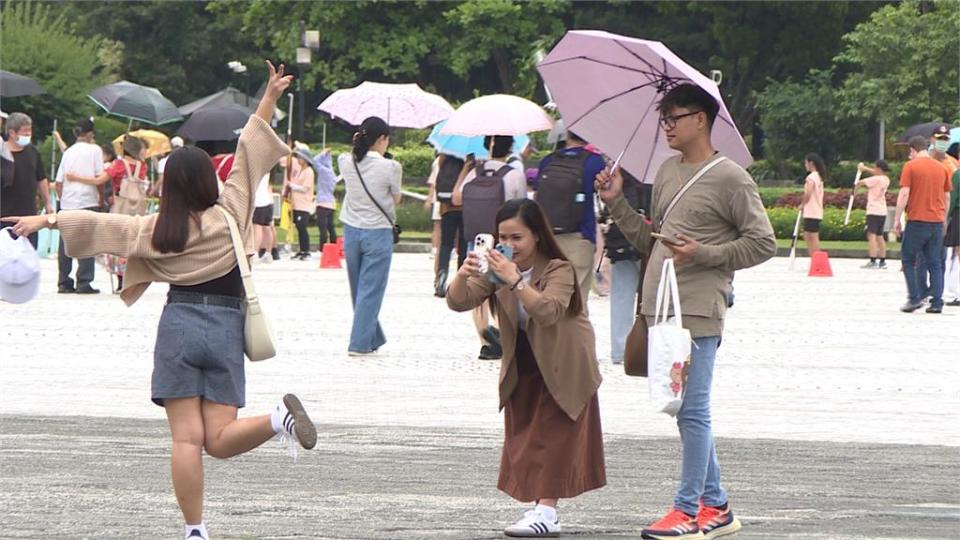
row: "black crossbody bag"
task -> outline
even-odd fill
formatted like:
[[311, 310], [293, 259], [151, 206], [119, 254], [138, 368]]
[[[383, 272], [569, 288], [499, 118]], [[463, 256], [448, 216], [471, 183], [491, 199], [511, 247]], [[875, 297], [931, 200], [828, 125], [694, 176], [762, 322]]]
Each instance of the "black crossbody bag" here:
[[385, 211], [379, 204], [366, 186], [355, 158], [352, 159], [357, 175], [364, 190], [370, 199], [385, 217], [392, 227], [393, 239], [393, 243], [395, 244], [399, 242], [402, 231], [401, 227], [391, 219]]

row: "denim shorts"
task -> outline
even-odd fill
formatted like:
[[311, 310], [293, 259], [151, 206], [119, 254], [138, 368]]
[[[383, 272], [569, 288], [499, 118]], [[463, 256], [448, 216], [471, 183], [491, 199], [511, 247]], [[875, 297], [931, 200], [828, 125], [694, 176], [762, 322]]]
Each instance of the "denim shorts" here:
[[151, 397], [153, 402], [163, 407], [163, 399], [195, 397], [222, 404], [240, 407], [245, 406], [245, 381], [243, 333], [244, 317], [240, 298], [189, 292], [171, 291], [160, 319], [154, 353]]

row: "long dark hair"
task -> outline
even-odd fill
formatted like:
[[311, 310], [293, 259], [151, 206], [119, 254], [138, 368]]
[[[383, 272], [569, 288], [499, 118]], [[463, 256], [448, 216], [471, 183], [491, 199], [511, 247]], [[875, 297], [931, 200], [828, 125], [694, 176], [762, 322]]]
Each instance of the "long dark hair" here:
[[806, 155], [805, 159], [813, 163], [815, 168], [819, 175], [822, 182], [826, 184], [827, 179], [826, 168], [824, 161], [822, 157], [815, 153], [810, 153]]
[[[569, 262], [556, 240], [548, 219], [540, 206], [536, 201], [528, 199], [511, 199], [504, 203], [497, 212], [496, 219], [496, 238], [499, 239], [499, 227], [501, 222], [509, 219], [516, 218], [537, 237], [537, 252], [548, 259], [559, 259]], [[583, 311], [583, 303], [578, 280], [574, 272], [574, 292], [568, 307], [568, 315], [577, 315]]]
[[171, 153], [165, 166], [163, 188], [158, 215], [152, 237], [152, 246], [161, 253], [182, 252], [185, 248], [189, 233], [191, 218], [200, 227], [200, 213], [215, 204], [219, 195], [216, 173], [209, 156], [197, 147], [180, 147]]
[[373, 144], [383, 135], [389, 135], [389, 127], [385, 121], [380, 118], [372, 115], [364, 120], [353, 137], [353, 146], [352, 153], [355, 160], [358, 163], [362, 161]]

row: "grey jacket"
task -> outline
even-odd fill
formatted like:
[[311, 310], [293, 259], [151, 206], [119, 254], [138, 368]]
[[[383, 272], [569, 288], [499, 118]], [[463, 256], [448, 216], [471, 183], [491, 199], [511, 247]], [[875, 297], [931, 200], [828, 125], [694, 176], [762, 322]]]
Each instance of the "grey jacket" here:
[[651, 244], [650, 232], [660, 232], [668, 237], [680, 232], [702, 243], [691, 264], [676, 266], [684, 327], [690, 330], [693, 337], [718, 336], [722, 334], [727, 295], [731, 290], [734, 271], [760, 264], [776, 254], [775, 236], [753, 180], [743, 168], [728, 159], [716, 165], [695, 183], [680, 199], [660, 227], [658, 225], [673, 197], [698, 170], [714, 158], [692, 165], [682, 163], [679, 155], [665, 161], [656, 175], [652, 200], [652, 223], [632, 209], [621, 195], [608, 205], [612, 217], [625, 236], [641, 253], [650, 255], [643, 285], [641, 312], [651, 324], [655, 313], [656, 291], [664, 261], [672, 252], [660, 242]]

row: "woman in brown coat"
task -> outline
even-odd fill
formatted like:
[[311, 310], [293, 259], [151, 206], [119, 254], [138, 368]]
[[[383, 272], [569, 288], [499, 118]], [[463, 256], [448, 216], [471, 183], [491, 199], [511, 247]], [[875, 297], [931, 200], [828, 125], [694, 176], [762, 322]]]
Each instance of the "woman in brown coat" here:
[[504, 531], [507, 536], [532, 537], [557, 536], [561, 530], [556, 510], [558, 500], [604, 486], [606, 481], [597, 390], [601, 380], [596, 359], [594, 329], [585, 314], [573, 267], [563, 254], [538, 203], [524, 198], [507, 201], [496, 215], [498, 241], [513, 250], [512, 260], [493, 249], [487, 254], [490, 270], [504, 285], [495, 285], [488, 276], [480, 273], [477, 254], [470, 253], [447, 291], [448, 306], [455, 311], [468, 311], [489, 300], [499, 314], [503, 351], [500, 375], [500, 407], [504, 409], [505, 433], [498, 488], [521, 502], [535, 501], [536, 506]]

